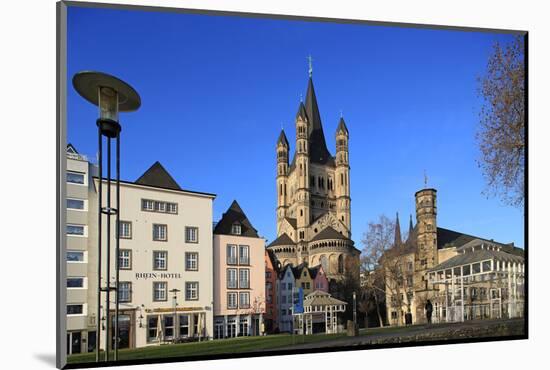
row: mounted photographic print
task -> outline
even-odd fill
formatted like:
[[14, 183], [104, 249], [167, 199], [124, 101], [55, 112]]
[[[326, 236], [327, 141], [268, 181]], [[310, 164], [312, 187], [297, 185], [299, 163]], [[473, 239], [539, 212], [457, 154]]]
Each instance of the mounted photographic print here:
[[58, 368], [71, 368], [353, 350], [527, 338], [526, 132], [527, 32], [179, 9], [62, 2], [58, 6]]

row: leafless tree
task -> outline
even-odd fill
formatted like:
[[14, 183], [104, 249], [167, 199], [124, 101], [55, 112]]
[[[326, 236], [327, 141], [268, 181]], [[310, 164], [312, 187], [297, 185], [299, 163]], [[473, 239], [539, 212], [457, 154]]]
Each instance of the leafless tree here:
[[365, 232], [362, 242], [364, 248], [361, 260], [361, 270], [364, 277], [362, 286], [366, 297], [372, 297], [377, 308], [377, 313], [382, 326], [382, 316], [379, 310], [380, 303], [386, 296], [390, 296], [390, 302], [386, 301], [386, 305], [390, 305], [398, 314], [398, 321], [401, 325], [405, 306], [410, 308], [412, 297], [412, 272], [407, 266], [407, 254], [404, 249], [404, 245], [394, 246], [395, 224], [387, 217], [382, 214], [377, 222], [369, 223], [367, 232]]
[[524, 42], [523, 36], [517, 36], [511, 43], [503, 45], [496, 42], [488, 62], [486, 74], [479, 79], [479, 91], [484, 100], [480, 115], [480, 123], [476, 136], [481, 153], [478, 164], [482, 170], [487, 186], [484, 194], [497, 195], [506, 204], [522, 208], [524, 200], [525, 110], [525, 103], [524, 99], [525, 87]]

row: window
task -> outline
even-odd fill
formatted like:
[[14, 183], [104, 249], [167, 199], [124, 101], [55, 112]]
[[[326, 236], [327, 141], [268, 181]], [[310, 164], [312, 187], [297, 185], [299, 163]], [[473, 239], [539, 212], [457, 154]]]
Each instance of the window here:
[[67, 235], [80, 236], [85, 236], [85, 226], [83, 225], [81, 225], [67, 224], [67, 228], [66, 229]]
[[153, 211], [154, 209], [154, 201], [150, 200], [143, 199], [142, 202], [142, 210], [147, 211]]
[[409, 271], [413, 271], [413, 263], [409, 261], [407, 264], [407, 270]]
[[118, 293], [120, 302], [131, 302], [131, 282], [119, 282]]
[[250, 307], [250, 296], [249, 292], [240, 292], [239, 295], [239, 308], [245, 309]]
[[286, 304], [287, 302], [287, 296], [285, 295], [284, 294], [281, 298], [281, 303]]
[[240, 245], [239, 248], [239, 264], [244, 265], [249, 265], [249, 246], [245, 245]]
[[197, 282], [186, 282], [185, 287], [185, 299], [189, 301], [190, 300], [198, 300], [199, 298], [199, 283]]
[[67, 288], [84, 288], [84, 278], [82, 277], [68, 277], [67, 280]]
[[305, 287], [305, 289], [310, 289], [311, 287], [310, 282], [306, 282]]
[[80, 315], [84, 314], [84, 305], [82, 304], [70, 304], [68, 305], [67, 306], [67, 315]]
[[159, 201], [147, 199], [142, 199], [142, 211], [176, 214], [178, 213], [178, 203], [172, 203], [163, 201]]
[[147, 321], [147, 341], [149, 342], [154, 341], [158, 338], [157, 337], [159, 330], [158, 331], [159, 317], [156, 315], [152, 316], [148, 316]]
[[129, 221], [120, 221], [119, 224], [119, 237], [125, 239], [131, 239], [132, 237], [132, 223]]
[[174, 325], [175, 327], [174, 319], [175, 319], [174, 315], [169, 314], [171, 315], [165, 315], [163, 316], [164, 336], [165, 339], [172, 339], [174, 336]]
[[119, 252], [119, 268], [122, 269], [131, 269], [132, 266], [131, 261], [131, 257], [132, 253], [131, 250], [125, 249], [120, 249]]
[[180, 337], [187, 337], [189, 334], [189, 316], [187, 315], [180, 315], [179, 318], [179, 333]]
[[287, 285], [287, 289], [291, 291], [293, 288], [292, 283], [288, 283]]
[[153, 251], [153, 269], [156, 270], [166, 270], [167, 268], [167, 251]]
[[199, 256], [197, 252], [186, 252], [185, 255], [185, 261], [186, 271], [198, 271], [198, 256]]
[[185, 230], [185, 239], [187, 243], [198, 243], [198, 228], [196, 227], [186, 227]]
[[163, 224], [153, 224], [153, 240], [156, 241], [167, 241], [167, 225]]
[[466, 276], [470, 275], [470, 265], [467, 265], [463, 266], [463, 275]]
[[156, 212], [165, 213], [167, 208], [167, 206], [165, 202], [154, 201], [154, 209]]
[[80, 210], [85, 210], [85, 200], [79, 199], [77, 199], [67, 198], [67, 209]]
[[71, 171], [67, 171], [67, 182], [70, 183], [78, 184], [83, 185], [85, 184], [85, 177], [84, 173], [73, 172]]
[[227, 295], [227, 308], [230, 309], [236, 309], [237, 307], [237, 293], [235, 292], [229, 292]]
[[83, 251], [67, 251], [66, 256], [67, 263], [68, 262], [85, 262], [85, 252]]
[[177, 214], [177, 204], [175, 203], [167, 203], [167, 208], [166, 206], [167, 212], [168, 213]]
[[238, 264], [237, 263], [237, 246], [235, 245], [227, 245], [227, 264], [232, 265]]
[[227, 269], [227, 288], [232, 289], [236, 289], [237, 287], [237, 269], [233, 269], [229, 268], [231, 269]]
[[232, 226], [231, 233], [234, 235], [241, 235], [242, 230], [241, 225], [240, 223], [234, 223]]
[[281, 311], [281, 315], [284, 316], [286, 315], [286, 309], [282, 309]]
[[249, 269], [239, 269], [239, 288], [242, 289], [244, 288], [245, 289], [250, 287], [249, 280]]
[[153, 301], [166, 301], [167, 299], [167, 283], [165, 282], [153, 282]]

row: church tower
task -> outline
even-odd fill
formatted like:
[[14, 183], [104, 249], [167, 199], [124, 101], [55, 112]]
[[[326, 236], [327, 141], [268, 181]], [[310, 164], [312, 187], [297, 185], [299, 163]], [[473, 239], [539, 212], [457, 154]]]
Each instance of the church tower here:
[[304, 104], [300, 102], [295, 122], [296, 124], [296, 140], [295, 159], [296, 183], [296, 195], [297, 205], [296, 210], [297, 238], [297, 242], [308, 240], [307, 229], [310, 223], [310, 212], [309, 165], [309, 134], [308, 120]]
[[288, 164], [289, 144], [283, 129], [281, 132], [277, 141], [277, 221], [277, 225], [280, 225], [280, 221], [286, 216], [288, 205], [287, 191], [288, 175]]
[[438, 264], [437, 236], [437, 230], [436, 217], [437, 213], [436, 198], [436, 189], [425, 188], [415, 193], [417, 226], [416, 227], [417, 249], [415, 260], [415, 273], [418, 277], [415, 281], [416, 291], [424, 291], [429, 289], [426, 277], [426, 270], [430, 269]]
[[305, 97], [299, 104], [295, 119], [296, 138], [294, 151], [290, 154], [290, 148], [285, 133], [281, 132], [277, 141], [277, 237], [267, 247], [275, 256], [282, 266], [304, 264], [310, 267], [321, 265], [330, 279], [339, 280], [344, 278], [348, 268], [353, 265], [353, 259], [358, 259], [360, 252], [354, 245], [351, 235], [351, 220], [349, 172], [349, 132], [343, 118], [340, 119], [335, 132], [337, 153], [333, 156], [327, 147], [317, 99], [313, 83], [311, 57], [309, 57], [309, 77]]
[[335, 175], [336, 209], [337, 217], [351, 232], [351, 211], [350, 207], [351, 203], [349, 180], [349, 173], [350, 169], [349, 164], [349, 151], [348, 147], [349, 137], [349, 133], [344, 120], [341, 116], [336, 132], [336, 166]]

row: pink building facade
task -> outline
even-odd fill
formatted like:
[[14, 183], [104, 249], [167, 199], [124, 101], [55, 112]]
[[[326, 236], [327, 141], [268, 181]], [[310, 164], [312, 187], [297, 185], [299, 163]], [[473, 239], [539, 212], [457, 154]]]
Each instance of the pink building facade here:
[[214, 339], [231, 338], [231, 337], [261, 335], [265, 334], [264, 316], [266, 308], [265, 287], [265, 240], [260, 237], [236, 201], [233, 201], [229, 209], [223, 214], [222, 218], [216, 225], [214, 229], [214, 290], [213, 294], [214, 310]]

